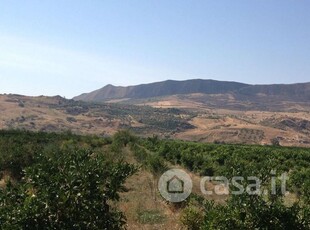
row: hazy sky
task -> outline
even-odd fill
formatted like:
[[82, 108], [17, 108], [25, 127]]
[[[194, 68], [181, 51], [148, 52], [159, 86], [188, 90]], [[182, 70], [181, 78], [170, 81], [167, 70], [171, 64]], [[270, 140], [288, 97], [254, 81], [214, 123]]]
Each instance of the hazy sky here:
[[177, 0], [118, 0], [36, 0], [0, 0], [0, 93], [16, 93], [30, 95], [58, 95], [69, 97], [100, 88], [107, 84], [124, 85], [131, 85], [171, 79], [177, 80], [195, 78], [237, 81], [248, 83], [286, 83], [310, 81], [310, 0], [189, 0], [185, 1]]

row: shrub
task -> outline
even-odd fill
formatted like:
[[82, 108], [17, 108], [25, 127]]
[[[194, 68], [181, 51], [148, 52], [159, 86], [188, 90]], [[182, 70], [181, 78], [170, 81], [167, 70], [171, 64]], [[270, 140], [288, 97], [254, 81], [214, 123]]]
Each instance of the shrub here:
[[161, 211], [155, 210], [138, 210], [137, 215], [138, 221], [143, 224], [153, 224], [164, 223], [162, 222], [166, 219], [165, 218], [160, 212]]
[[121, 130], [119, 131], [115, 134], [114, 134], [113, 138], [113, 142], [121, 146], [126, 147], [130, 142], [134, 142], [136, 138], [129, 132], [131, 131], [125, 130]]
[[184, 226], [191, 230], [198, 230], [202, 229], [204, 219], [204, 215], [203, 210], [192, 204], [189, 204], [182, 212], [181, 217], [181, 221]]
[[125, 219], [121, 212], [117, 211], [110, 203], [119, 199], [118, 192], [123, 191], [123, 184], [127, 177], [131, 175], [135, 172], [135, 167], [123, 162], [108, 162], [102, 154], [94, 155], [88, 150], [78, 150], [68, 149], [57, 152], [52, 151], [35, 155], [35, 164], [25, 170], [25, 175], [20, 183], [14, 184], [8, 183], [5, 189], [0, 192], [0, 224], [3, 229], [115, 229], [119, 229], [125, 224]]

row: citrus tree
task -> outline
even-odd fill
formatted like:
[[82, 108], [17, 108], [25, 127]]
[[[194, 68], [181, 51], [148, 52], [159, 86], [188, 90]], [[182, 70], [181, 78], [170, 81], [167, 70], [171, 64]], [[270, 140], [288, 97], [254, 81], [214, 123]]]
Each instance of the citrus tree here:
[[114, 229], [121, 229], [125, 223], [125, 219], [121, 212], [113, 208], [113, 202], [119, 199], [118, 193], [124, 190], [123, 184], [126, 179], [135, 172], [136, 168], [129, 164], [122, 162], [113, 162], [106, 160], [104, 154], [95, 154], [89, 150], [80, 150], [73, 148], [62, 149], [44, 152], [34, 156], [34, 164], [24, 170], [24, 176], [20, 182], [16, 183], [8, 182], [5, 189], [0, 190], [0, 223], [1, 229]]

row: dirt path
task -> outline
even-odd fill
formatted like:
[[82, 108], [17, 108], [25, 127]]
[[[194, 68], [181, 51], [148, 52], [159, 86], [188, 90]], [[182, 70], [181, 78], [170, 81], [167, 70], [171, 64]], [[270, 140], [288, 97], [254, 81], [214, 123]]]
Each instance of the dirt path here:
[[[145, 230], [155, 230], [159, 229], [168, 230], [178, 230], [183, 229], [181, 223], [179, 222], [181, 210], [175, 210], [164, 201], [161, 197], [154, 182], [155, 179], [151, 173], [146, 170], [141, 168], [139, 172], [127, 179], [125, 186], [129, 191], [121, 194], [121, 200], [118, 205], [118, 206], [124, 213], [127, 219], [127, 229], [132, 230], [140, 229]], [[138, 163], [129, 148], [124, 148], [123, 152], [126, 162], [133, 164], [138, 164]]]

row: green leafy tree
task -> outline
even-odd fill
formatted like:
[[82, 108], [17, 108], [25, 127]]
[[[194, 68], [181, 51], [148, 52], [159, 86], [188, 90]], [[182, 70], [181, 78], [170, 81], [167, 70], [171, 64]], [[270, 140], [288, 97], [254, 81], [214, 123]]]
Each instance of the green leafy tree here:
[[130, 142], [134, 142], [136, 139], [131, 133], [131, 132], [127, 130], [121, 130], [117, 132], [116, 132], [113, 137], [113, 142], [118, 144], [119, 145], [123, 146], [121, 147], [126, 147]]
[[121, 162], [110, 162], [106, 160], [103, 154], [94, 155], [90, 150], [76, 150], [68, 149], [57, 152], [49, 152], [35, 155], [35, 164], [25, 170], [25, 175], [21, 182], [16, 184], [8, 183], [5, 189], [0, 192], [0, 224], [2, 229], [94, 229], [121, 229], [125, 222], [124, 216], [112, 206], [112, 202], [119, 199], [118, 191], [119, 192], [124, 190], [123, 184], [127, 178], [134, 173], [136, 169], [134, 166]]

